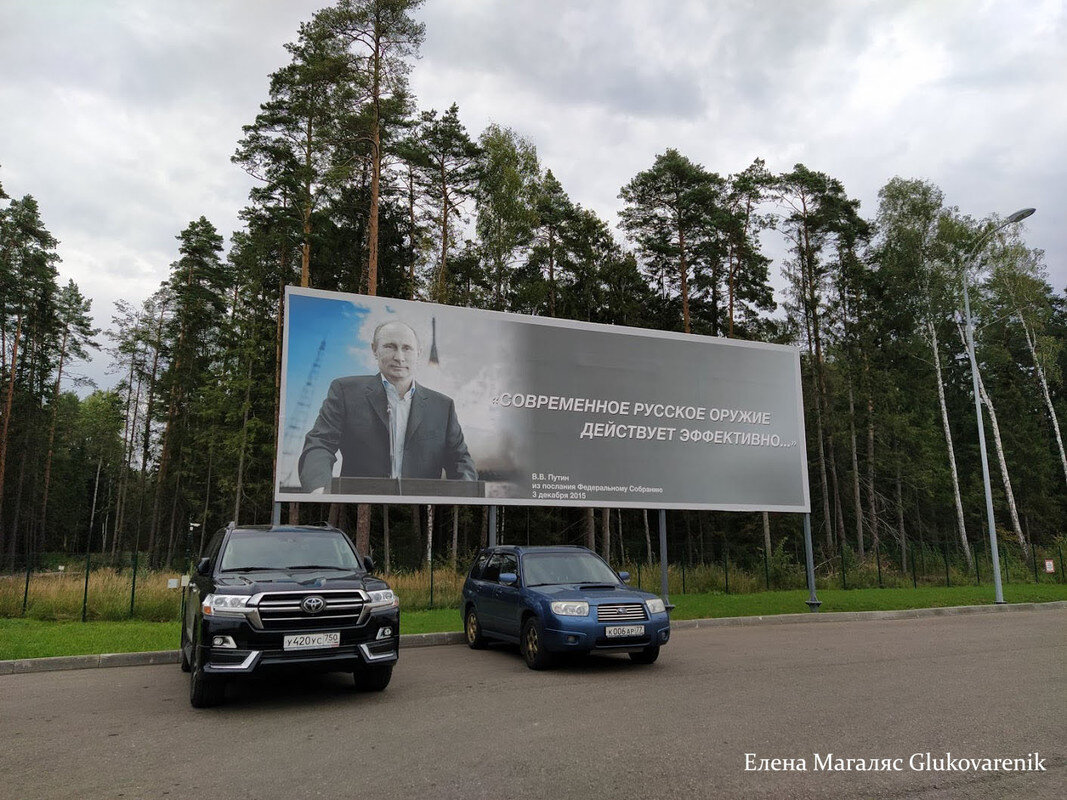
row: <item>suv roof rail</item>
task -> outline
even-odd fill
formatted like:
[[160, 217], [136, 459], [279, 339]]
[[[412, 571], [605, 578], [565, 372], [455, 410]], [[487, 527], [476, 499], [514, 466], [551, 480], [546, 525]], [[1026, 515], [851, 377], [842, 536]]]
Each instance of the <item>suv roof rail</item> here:
[[230, 531], [234, 529], [237, 525], [236, 520], [232, 520], [226, 524], [226, 531]]

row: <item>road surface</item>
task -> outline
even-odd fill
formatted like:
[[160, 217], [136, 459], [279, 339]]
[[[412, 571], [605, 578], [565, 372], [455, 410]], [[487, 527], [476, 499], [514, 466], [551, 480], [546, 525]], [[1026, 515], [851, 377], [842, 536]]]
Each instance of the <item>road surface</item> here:
[[[753, 797], [1061, 798], [1067, 795], [1067, 612], [1042, 610], [1016, 613], [678, 630], [654, 666], [635, 666], [624, 657], [596, 657], [547, 672], [530, 672], [512, 647], [474, 653], [462, 645], [404, 649], [391, 686], [382, 694], [355, 693], [350, 676], [334, 675], [255, 681], [231, 687], [226, 706], [198, 712], [188, 705], [188, 677], [174, 665], [83, 670], [0, 676], [0, 793], [9, 798], [361, 798], [387, 800], [394, 798], [694, 798]], [[1046, 772], [913, 772], [908, 763], [917, 752], [942, 760], [947, 752], [968, 759], [1040, 756]], [[902, 760], [903, 771], [816, 771], [814, 757]], [[804, 759], [808, 771], [745, 771], [747, 753], [758, 759]]]

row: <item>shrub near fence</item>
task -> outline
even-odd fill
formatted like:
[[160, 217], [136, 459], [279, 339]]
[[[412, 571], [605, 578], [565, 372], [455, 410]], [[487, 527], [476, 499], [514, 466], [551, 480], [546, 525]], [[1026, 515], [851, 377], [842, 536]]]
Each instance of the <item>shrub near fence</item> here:
[[[124, 565], [91, 567], [86, 594], [84, 559], [43, 553], [36, 567], [27, 573], [24, 565], [0, 576], [0, 617], [23, 617], [45, 620], [80, 620], [84, 601], [87, 619], [115, 621], [129, 619], [133, 584], [132, 559], [127, 558]], [[816, 563], [816, 589], [901, 588], [942, 586], [991, 585], [992, 573], [987, 547], [980, 542], [974, 544], [975, 566], [969, 569], [954, 545], [928, 543], [911, 546], [902, 565], [898, 546], [884, 547], [877, 553], [868, 551], [862, 560], [849, 548]], [[805, 569], [782, 542], [765, 558], [762, 549], [726, 551], [726, 559], [692, 563], [682, 560], [668, 565], [668, 594], [737, 594], [806, 588]], [[444, 563], [431, 570], [397, 571], [386, 576], [400, 597], [402, 609], [459, 608], [467, 564], [456, 570]], [[1005, 539], [998, 542], [1003, 583], [1067, 583], [1062, 556], [1067, 548], [1062, 540], [1024, 554], [1017, 541]], [[178, 570], [155, 571], [138, 568], [132, 618], [151, 621], [178, 620], [181, 607], [181, 589], [168, 588], [168, 581], [181, 580]], [[660, 591], [660, 564], [633, 561], [612, 566], [630, 573], [630, 585], [655, 593]], [[1054, 561], [1055, 573], [1045, 573], [1045, 559]]]

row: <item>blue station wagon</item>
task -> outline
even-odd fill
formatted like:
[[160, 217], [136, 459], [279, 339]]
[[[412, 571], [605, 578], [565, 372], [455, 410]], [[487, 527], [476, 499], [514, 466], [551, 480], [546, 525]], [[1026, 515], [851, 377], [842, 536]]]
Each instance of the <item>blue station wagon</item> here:
[[625, 652], [637, 663], [652, 664], [670, 635], [670, 620], [663, 600], [657, 595], [627, 586], [628, 573], [617, 573], [599, 556], [586, 548], [569, 546], [534, 547], [502, 546], [483, 550], [473, 564], [463, 587], [463, 618], [466, 641], [472, 649], [481, 649], [491, 640], [517, 643], [530, 669], [549, 668], [559, 653]]

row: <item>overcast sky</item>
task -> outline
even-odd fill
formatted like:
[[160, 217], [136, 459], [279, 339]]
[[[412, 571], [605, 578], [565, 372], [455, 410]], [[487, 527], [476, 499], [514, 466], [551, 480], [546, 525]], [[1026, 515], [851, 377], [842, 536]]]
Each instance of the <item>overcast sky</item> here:
[[[606, 0], [428, 0], [420, 14], [427, 37], [411, 79], [419, 107], [443, 109], [455, 101], [472, 137], [492, 121], [512, 128], [535, 143], [543, 166], [552, 169], [572, 198], [615, 223], [619, 188], [669, 146], [722, 175], [738, 171], [760, 156], [775, 173], [801, 163], [839, 179], [867, 217], [874, 216], [878, 189], [892, 176], [929, 179], [943, 189], [947, 203], [977, 217], [1037, 206], [1024, 231], [1029, 246], [1043, 248], [1053, 287], [1067, 288], [1067, 228], [1062, 221], [1067, 177], [1067, 4], [1060, 0], [880, 0], [706, 0], [702, 2]], [[177, 255], [175, 236], [192, 220], [204, 214], [229, 238], [252, 181], [229, 161], [241, 132], [267, 97], [268, 75], [288, 61], [283, 45], [325, 0], [0, 0], [0, 182], [11, 196], [35, 195], [46, 225], [60, 241], [61, 279], [73, 278], [91, 299], [98, 326], [108, 325], [117, 298], [139, 302], [157, 288]], [[81, 371], [106, 387], [116, 382], [100, 356]]]

